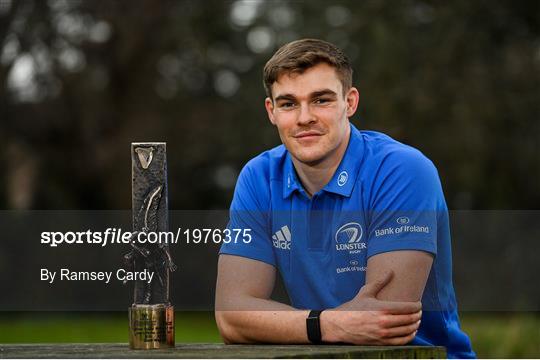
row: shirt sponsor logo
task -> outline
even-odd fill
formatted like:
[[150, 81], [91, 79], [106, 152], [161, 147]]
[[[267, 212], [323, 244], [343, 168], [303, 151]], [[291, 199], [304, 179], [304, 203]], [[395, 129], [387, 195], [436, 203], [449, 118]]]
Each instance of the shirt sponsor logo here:
[[344, 225], [340, 227], [337, 231], [335, 235], [336, 246], [336, 250], [341, 251], [346, 250], [352, 253], [357, 253], [366, 248], [366, 243], [362, 242], [361, 241], [363, 234], [363, 230], [361, 225], [355, 222], [351, 222]]
[[346, 171], [342, 171], [339, 175], [337, 181], [338, 186], [342, 187], [343, 186], [347, 183], [348, 178], [348, 174]]
[[403, 216], [398, 218], [397, 218], [396, 222], [401, 225], [405, 225], [409, 223], [410, 221], [411, 220], [407, 217]]
[[287, 225], [285, 225], [273, 235], [272, 236], [273, 241], [272, 242], [273, 246], [278, 249], [286, 250], [290, 250], [291, 242], [291, 234], [289, 229]]
[[380, 237], [382, 236], [398, 234], [407, 233], [424, 233], [429, 234], [430, 230], [429, 226], [407, 225], [411, 220], [407, 217], [404, 216], [396, 218], [396, 222], [402, 226], [394, 227], [389, 227], [380, 229], [376, 229], [374, 232], [376, 237]]
[[337, 268], [336, 269], [336, 273], [340, 274], [341, 273], [359, 271], [364, 272], [368, 269], [366, 267], [360, 266], [345, 266], [347, 267]]
[[340, 267], [336, 268], [336, 272], [337, 274], [349, 272], [365, 272], [368, 268], [364, 266], [360, 266], [360, 262], [357, 260], [350, 260], [348, 266]]

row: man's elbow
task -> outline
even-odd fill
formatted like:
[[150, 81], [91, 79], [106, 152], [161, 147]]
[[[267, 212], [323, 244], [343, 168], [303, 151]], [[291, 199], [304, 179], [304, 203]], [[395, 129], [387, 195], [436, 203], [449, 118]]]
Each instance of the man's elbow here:
[[215, 318], [218, 329], [224, 343], [228, 345], [233, 344], [242, 344], [249, 343], [248, 339], [242, 336], [238, 329], [235, 325], [235, 312], [231, 311], [221, 311], [215, 310]]

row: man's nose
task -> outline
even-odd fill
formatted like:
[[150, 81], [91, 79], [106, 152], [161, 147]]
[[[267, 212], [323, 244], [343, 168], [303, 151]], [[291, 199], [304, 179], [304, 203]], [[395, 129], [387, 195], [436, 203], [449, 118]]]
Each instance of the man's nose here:
[[312, 112], [310, 108], [309, 104], [301, 104], [300, 108], [300, 112], [298, 116], [297, 123], [300, 125], [306, 125], [317, 121], [315, 116]]

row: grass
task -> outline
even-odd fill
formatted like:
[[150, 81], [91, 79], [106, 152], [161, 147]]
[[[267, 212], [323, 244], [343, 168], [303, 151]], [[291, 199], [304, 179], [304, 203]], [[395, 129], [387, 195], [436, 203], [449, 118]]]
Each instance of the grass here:
[[[30, 343], [93, 342], [127, 342], [127, 314], [118, 313], [0, 313], [0, 343]], [[465, 313], [461, 315], [462, 327], [472, 340], [473, 347], [479, 357], [484, 358], [540, 358], [540, 313], [477, 313]], [[181, 312], [176, 314], [176, 343], [213, 342], [221, 342], [213, 317], [213, 313], [207, 312]]]
[[508, 313], [498, 313], [476, 312], [461, 314], [460, 318], [463, 330], [470, 336], [474, 350], [479, 358], [540, 358], [540, 313], [536, 312]]
[[[25, 313], [0, 315], [0, 343], [48, 343], [103, 342], [128, 342], [128, 324], [127, 313], [114, 313]], [[177, 343], [210, 342], [221, 342], [219, 334], [212, 313], [206, 312], [176, 312], [175, 339]]]

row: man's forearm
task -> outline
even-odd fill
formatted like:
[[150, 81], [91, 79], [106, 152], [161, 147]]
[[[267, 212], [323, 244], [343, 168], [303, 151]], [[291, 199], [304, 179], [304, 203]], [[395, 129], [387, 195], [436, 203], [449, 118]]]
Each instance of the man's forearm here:
[[[226, 343], [261, 343], [304, 344], [309, 343], [306, 326], [309, 310], [299, 310], [287, 305], [270, 300], [275, 278], [275, 268], [267, 263], [231, 255], [221, 255], [218, 265], [218, 275], [215, 306], [216, 321], [220, 332]], [[319, 316], [322, 342], [340, 342], [364, 345], [402, 345], [412, 341], [419, 326], [421, 304], [417, 302], [382, 301], [377, 299], [377, 294], [392, 280], [392, 271], [388, 273], [380, 279], [374, 279], [371, 283], [364, 286], [353, 299], [333, 309], [327, 309]]]
[[309, 310], [299, 310], [284, 304], [275, 301], [255, 298], [244, 299], [242, 306], [229, 307], [222, 309], [216, 309], [216, 319], [220, 332], [226, 343], [266, 343], [297, 344], [308, 343], [306, 327], [306, 320]]

